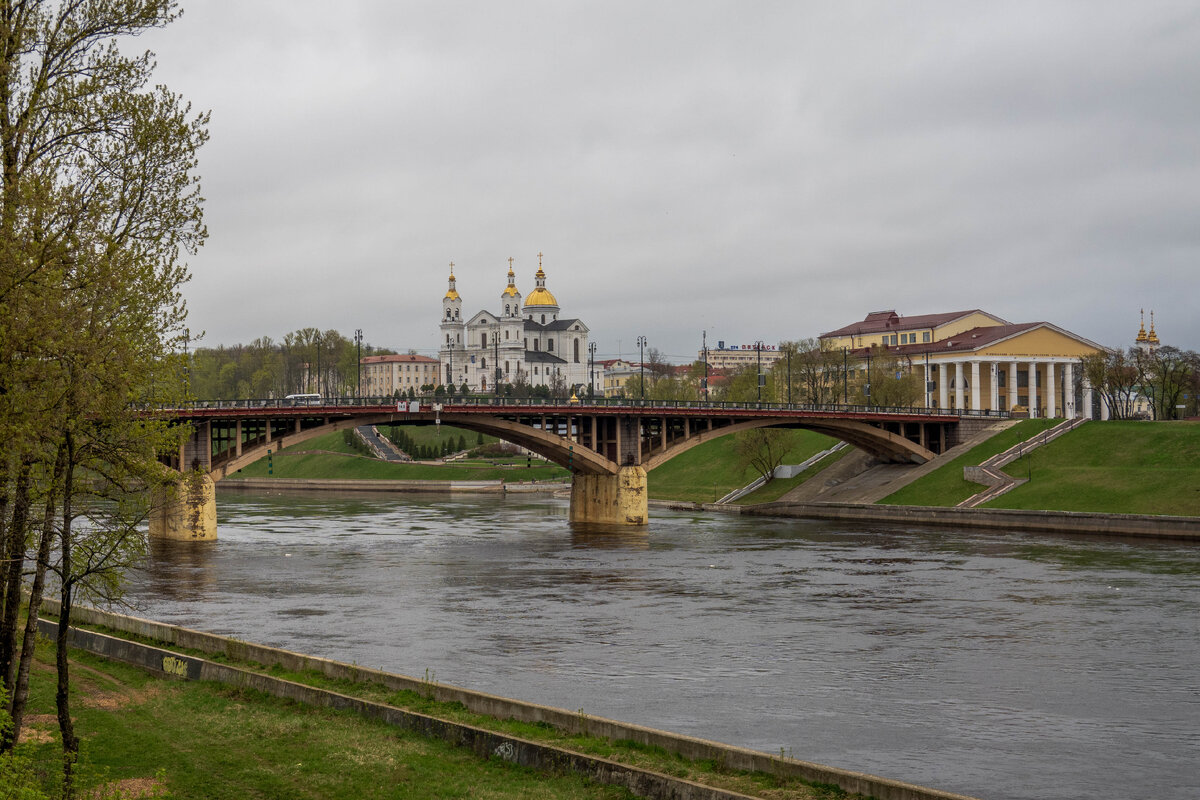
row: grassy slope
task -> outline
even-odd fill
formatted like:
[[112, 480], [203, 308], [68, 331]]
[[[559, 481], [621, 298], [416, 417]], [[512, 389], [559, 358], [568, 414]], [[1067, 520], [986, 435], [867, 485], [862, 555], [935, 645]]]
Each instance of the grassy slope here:
[[[511, 765], [499, 759], [482, 760], [465, 751], [344, 712], [302, 706], [260, 694], [204, 683], [164, 681], [128, 666], [82, 654], [74, 656], [72, 709], [83, 744], [85, 781], [94, 786], [102, 776], [111, 791], [116, 781], [158, 778], [172, 798], [193, 798], [405, 798], [630, 798], [623, 790], [593, 785], [574, 775], [550, 775]], [[46, 788], [51, 794], [58, 767], [57, 723], [54, 718], [54, 674], [51, 665], [41, 663], [32, 675], [29, 716], [34, 732], [25, 748], [46, 776]], [[52, 657], [49, 648], [42, 647], [42, 658]], [[79, 796], [100, 796], [87, 790]]]
[[[439, 445], [450, 436], [456, 443], [460, 436], [465, 440], [467, 448], [476, 447], [479, 442], [480, 434], [476, 432], [447, 425], [396, 425], [395, 428], [402, 430], [418, 445], [431, 446]], [[484, 445], [497, 441], [496, 437], [484, 434], [482, 437]], [[380, 432], [385, 434], [387, 426], [379, 426]]]
[[1031, 477], [1029, 482], [989, 503], [986, 507], [1003, 508], [1200, 516], [1200, 422], [1091, 422], [1007, 466], [1006, 471], [1015, 477]]
[[831, 466], [851, 452], [852, 448], [846, 448], [823, 459], [800, 474], [790, 479], [776, 479], [735, 502], [739, 505], [745, 505], [778, 501], [785, 494]]
[[567, 477], [567, 470], [538, 461], [533, 468], [498, 469], [490, 466], [467, 466], [388, 463], [355, 455], [344, 443], [341, 431], [322, 435], [280, 451], [272, 456], [269, 468], [266, 457], [238, 471], [233, 477], [262, 477], [307, 479], [480, 480], [528, 481]]
[[[733, 490], [749, 484], [757, 475], [752, 468], [739, 467], [734, 451], [735, 437], [729, 434], [697, 446], [668, 461], [650, 473], [648, 479], [649, 497], [657, 499], [685, 500], [695, 502], [713, 502]], [[803, 430], [785, 430], [790, 446], [783, 463], [790, 464], [801, 463], [812, 455], [831, 446], [835, 441], [821, 434]]]
[[936, 506], [953, 506], [980, 491], [982, 486], [963, 479], [963, 467], [978, 465], [992, 456], [1056, 424], [1060, 420], [1031, 419], [1024, 420], [992, 437], [919, 479], [881, 500], [880, 504]]

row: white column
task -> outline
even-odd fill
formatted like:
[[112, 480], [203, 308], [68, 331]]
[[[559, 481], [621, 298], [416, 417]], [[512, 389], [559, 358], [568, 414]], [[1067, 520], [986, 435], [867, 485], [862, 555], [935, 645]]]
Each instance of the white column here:
[[925, 402], [925, 406], [927, 409], [931, 407], [932, 398], [929, 389], [929, 383], [931, 379], [931, 369], [930, 365], [927, 361], [924, 366], [924, 376], [925, 384], [923, 388]]
[[1046, 363], [1046, 379], [1047, 418], [1053, 418], [1057, 416], [1057, 408], [1056, 406], [1057, 394], [1055, 382], [1055, 362], [1051, 361]]
[[949, 399], [948, 392], [950, 380], [948, 374], [949, 362], [942, 362], [939, 366], [939, 379], [938, 383], [939, 391], [939, 408], [944, 409], [949, 406]]
[[974, 359], [971, 363], [971, 378], [970, 382], [971, 398], [971, 410], [980, 411], [980, 400], [981, 396], [980, 385], [980, 362]]
[[1017, 404], [1019, 395], [1018, 378], [1018, 363], [1015, 361], [1010, 361], [1008, 367], [1007, 396], [1007, 410], [1011, 410], [1013, 406]]
[[990, 410], [995, 411], [1000, 410], [999, 405], [999, 396], [998, 375], [999, 371], [997, 363], [993, 361], [989, 363], [990, 393]]
[[1036, 362], [1028, 362], [1028, 379], [1029, 414], [1030, 418], [1034, 418], [1038, 417], [1037, 391], [1037, 376], [1036, 372], [1037, 368]]
[[1084, 407], [1083, 412], [1083, 416], [1088, 419], [1093, 419], [1093, 405], [1094, 401], [1093, 390], [1089, 380], [1085, 377], [1083, 381], [1083, 401]]
[[963, 386], [964, 382], [963, 371], [963, 361], [954, 361], [955, 373], [955, 408], [961, 411], [964, 407], [964, 397]]
[[1075, 404], [1073, 362], [1066, 362], [1063, 367], [1064, 371], [1063, 379], [1064, 389], [1064, 415], [1068, 418], [1074, 419], [1077, 415]]

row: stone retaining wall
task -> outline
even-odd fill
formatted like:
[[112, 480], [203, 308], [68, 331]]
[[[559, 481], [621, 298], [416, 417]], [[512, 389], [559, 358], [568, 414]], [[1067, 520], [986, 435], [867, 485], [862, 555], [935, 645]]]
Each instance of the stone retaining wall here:
[[748, 515], [901, 523], [951, 527], [1138, 537], [1200, 542], [1200, 517], [1182, 517], [1126, 514], [1100, 514], [1077, 512], [873, 505], [821, 503], [805, 504], [770, 503], [743, 507], [740, 513]]
[[[176, 646], [298, 672], [312, 670], [331, 678], [378, 683], [394, 690], [411, 690], [444, 702], [460, 702], [471, 711], [496, 718], [545, 723], [564, 731], [655, 746], [692, 760], [713, 760], [731, 769], [752, 771], [837, 785], [843, 789], [884, 800], [969, 800], [973, 798], [866, 774], [798, 760], [543, 705], [539, 705], [251, 643], [217, 635], [78, 606], [71, 613], [79, 624], [92, 624]], [[195, 679], [225, 680], [308, 702], [354, 709], [437, 736], [448, 730], [449, 741], [463, 741], [482, 755], [496, 755], [543, 769], [573, 769], [584, 760], [594, 766], [579, 769], [599, 780], [611, 773], [613, 782], [639, 792], [640, 781], [669, 780], [675, 783], [645, 789], [646, 796], [702, 800], [745, 797], [553, 748], [490, 732], [463, 734], [460, 726], [400, 710], [363, 701], [111, 637], [73, 629], [80, 647], [104, 647], [104, 654], [160, 672]], [[41, 607], [44, 614], [58, 616], [59, 602], [46, 599]]]

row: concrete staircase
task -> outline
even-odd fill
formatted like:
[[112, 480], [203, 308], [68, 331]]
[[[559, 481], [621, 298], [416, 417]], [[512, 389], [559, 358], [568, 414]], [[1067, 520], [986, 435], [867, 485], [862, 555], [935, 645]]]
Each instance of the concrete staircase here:
[[1066, 420], [1051, 428], [1015, 445], [1007, 450], [988, 459], [980, 465], [964, 467], [964, 479], [987, 487], [987, 488], [959, 503], [957, 507], [974, 508], [1004, 494], [1027, 481], [1010, 475], [1003, 471], [1003, 467], [1031, 451], [1082, 425], [1087, 420], [1081, 417]]

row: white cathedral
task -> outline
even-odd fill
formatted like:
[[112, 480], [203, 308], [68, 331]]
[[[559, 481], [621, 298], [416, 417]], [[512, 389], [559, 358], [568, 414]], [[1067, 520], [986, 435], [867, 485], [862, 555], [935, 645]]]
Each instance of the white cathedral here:
[[588, 376], [588, 327], [578, 319], [561, 319], [556, 298], [545, 286], [546, 277], [539, 252], [539, 266], [535, 276], [536, 287], [524, 301], [517, 287], [510, 257], [507, 285], [500, 294], [498, 313], [481, 310], [465, 321], [462, 315], [462, 299], [457, 291], [452, 261], [450, 265], [449, 287], [442, 301], [440, 358], [443, 384], [461, 385], [465, 382], [473, 391], [494, 392], [497, 384], [510, 384], [521, 381], [533, 386], [560, 387], [569, 392], [586, 385]]

